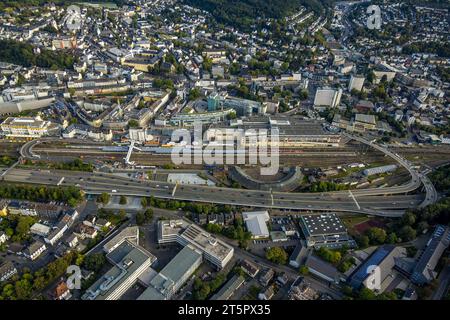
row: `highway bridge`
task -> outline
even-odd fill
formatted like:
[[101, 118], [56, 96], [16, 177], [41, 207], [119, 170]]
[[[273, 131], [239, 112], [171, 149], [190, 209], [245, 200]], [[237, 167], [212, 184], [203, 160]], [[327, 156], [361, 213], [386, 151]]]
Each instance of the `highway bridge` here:
[[[266, 208], [298, 210], [351, 212], [390, 217], [400, 217], [406, 208], [422, 207], [437, 201], [437, 192], [425, 174], [419, 173], [414, 169], [412, 164], [395, 153], [383, 147], [368, 141], [362, 138], [344, 133], [347, 138], [356, 140], [382, 152], [396, 161], [410, 173], [411, 179], [408, 183], [397, 186], [369, 189], [320, 193], [289, 193], [201, 186], [183, 185], [177, 187], [171, 183], [151, 181], [141, 181], [114, 174], [58, 171], [12, 169], [3, 177], [7, 181], [50, 185], [77, 186], [88, 194], [99, 194], [106, 192], [115, 195], [140, 196], [152, 196], [160, 198], [245, 206]], [[31, 159], [36, 159], [40, 157], [32, 152], [32, 148], [41, 141], [35, 140], [24, 145], [21, 149], [21, 157]], [[422, 186], [424, 187], [425, 195], [406, 195]]]

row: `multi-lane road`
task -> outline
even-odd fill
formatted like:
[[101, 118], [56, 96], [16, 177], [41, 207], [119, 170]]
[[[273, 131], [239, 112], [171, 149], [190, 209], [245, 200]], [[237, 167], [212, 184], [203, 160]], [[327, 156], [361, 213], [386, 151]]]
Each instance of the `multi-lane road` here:
[[153, 181], [141, 181], [121, 175], [72, 171], [44, 170], [28, 170], [13, 168], [4, 177], [5, 181], [58, 186], [75, 186], [79, 187], [88, 194], [99, 194], [106, 192], [115, 195], [142, 196], [152, 196], [160, 198], [203, 202], [256, 207], [287, 209], [320, 210], [330, 210], [382, 215], [387, 216], [398, 216], [402, 214], [401, 209], [416, 207], [423, 201], [423, 197], [419, 195], [398, 195], [380, 194], [378, 189], [372, 190], [379, 196], [367, 195], [367, 190], [354, 190], [351, 195], [348, 191], [321, 193], [287, 193], [225, 188], [187, 185], [179, 185], [175, 188], [174, 184], [170, 183]]
[[[284, 209], [353, 212], [374, 215], [400, 217], [406, 208], [421, 207], [437, 201], [437, 194], [432, 184], [425, 174], [417, 172], [409, 162], [386, 148], [359, 137], [343, 133], [343, 135], [380, 151], [393, 159], [407, 170], [411, 174], [411, 179], [408, 183], [391, 187], [320, 193], [288, 193], [200, 186], [184, 185], [177, 186], [171, 183], [148, 181], [141, 181], [118, 175], [102, 173], [96, 173], [35, 170], [11, 169], [4, 176], [5, 181], [67, 186], [72, 185], [79, 187], [88, 194], [99, 194], [105, 192], [115, 195], [142, 196], [152, 196], [161, 198], [256, 207]], [[24, 145], [21, 149], [22, 158], [34, 159], [39, 158], [31, 149], [41, 141], [35, 140]], [[419, 195], [407, 195], [422, 185], [424, 186], [425, 196]]]

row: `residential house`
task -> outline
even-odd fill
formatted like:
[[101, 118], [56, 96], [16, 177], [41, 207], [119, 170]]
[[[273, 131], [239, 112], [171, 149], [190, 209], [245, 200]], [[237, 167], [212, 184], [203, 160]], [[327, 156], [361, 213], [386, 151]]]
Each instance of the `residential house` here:
[[270, 286], [258, 294], [258, 299], [261, 300], [269, 300], [273, 297], [274, 293], [274, 289], [273, 286]]
[[56, 286], [55, 291], [55, 300], [67, 300], [71, 298], [71, 294], [66, 282], [67, 281], [62, 281]]
[[5, 243], [8, 239], [8, 237], [5, 232], [1, 231], [0, 232], [0, 244], [1, 244]]
[[36, 260], [47, 248], [45, 244], [40, 241], [34, 241], [24, 252], [24, 256], [28, 258], [33, 261], [34, 260]]
[[18, 273], [18, 272], [14, 265], [11, 261], [6, 261], [0, 264], [0, 282], [6, 281], [16, 274]]
[[78, 238], [75, 234], [71, 234], [73, 235], [70, 235], [66, 241], [67, 245], [71, 248], [75, 248], [78, 244], [79, 243]]

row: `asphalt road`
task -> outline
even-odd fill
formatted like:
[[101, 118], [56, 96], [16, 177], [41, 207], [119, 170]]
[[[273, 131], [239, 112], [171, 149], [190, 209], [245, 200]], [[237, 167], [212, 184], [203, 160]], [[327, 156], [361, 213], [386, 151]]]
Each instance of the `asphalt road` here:
[[420, 195], [390, 195], [388, 189], [358, 190], [352, 191], [352, 195], [347, 191], [324, 193], [287, 193], [250, 190], [187, 185], [179, 185], [173, 194], [174, 184], [170, 183], [151, 181], [142, 181], [112, 174], [71, 171], [47, 170], [31, 170], [14, 168], [3, 177], [7, 181], [57, 186], [78, 186], [88, 194], [98, 194], [105, 192], [115, 195], [142, 196], [152, 196], [160, 198], [183, 200], [267, 208], [344, 211], [389, 216], [400, 216], [402, 212], [391, 211], [418, 206], [423, 200]]
[[[414, 170], [412, 164], [395, 153], [382, 146], [373, 143], [363, 138], [344, 133], [345, 137], [358, 141], [382, 152], [395, 160], [411, 174], [411, 180], [407, 183], [399, 186], [324, 193], [285, 193], [212, 187], [178, 185], [174, 191], [175, 184], [156, 182], [143, 182], [107, 174], [96, 174], [75, 172], [43, 171], [30, 171], [11, 169], [4, 176], [5, 180], [10, 181], [54, 185], [77, 185], [89, 194], [99, 194], [103, 192], [120, 195], [139, 196], [150, 196], [182, 200], [268, 208], [315, 210], [328, 210], [352, 212], [393, 217], [401, 216], [406, 208], [422, 207], [437, 201], [437, 194], [432, 184], [426, 176]], [[35, 140], [25, 144], [20, 151], [22, 157], [35, 159], [39, 157], [31, 151], [40, 140]], [[421, 199], [418, 195], [404, 195], [417, 189], [422, 185], [423, 185], [427, 196]]]

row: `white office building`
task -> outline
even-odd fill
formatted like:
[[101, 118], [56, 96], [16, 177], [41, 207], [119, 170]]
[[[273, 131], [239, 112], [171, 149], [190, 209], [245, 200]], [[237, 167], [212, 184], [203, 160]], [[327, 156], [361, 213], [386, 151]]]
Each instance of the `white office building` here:
[[181, 219], [177, 220], [169, 220], [158, 222], [158, 244], [176, 242], [184, 246], [190, 245], [194, 248], [200, 251], [203, 255], [204, 259], [215, 265], [218, 269], [222, 269], [231, 259], [233, 257], [234, 251], [233, 247], [218, 239], [195, 224], [191, 224], [184, 220]]

